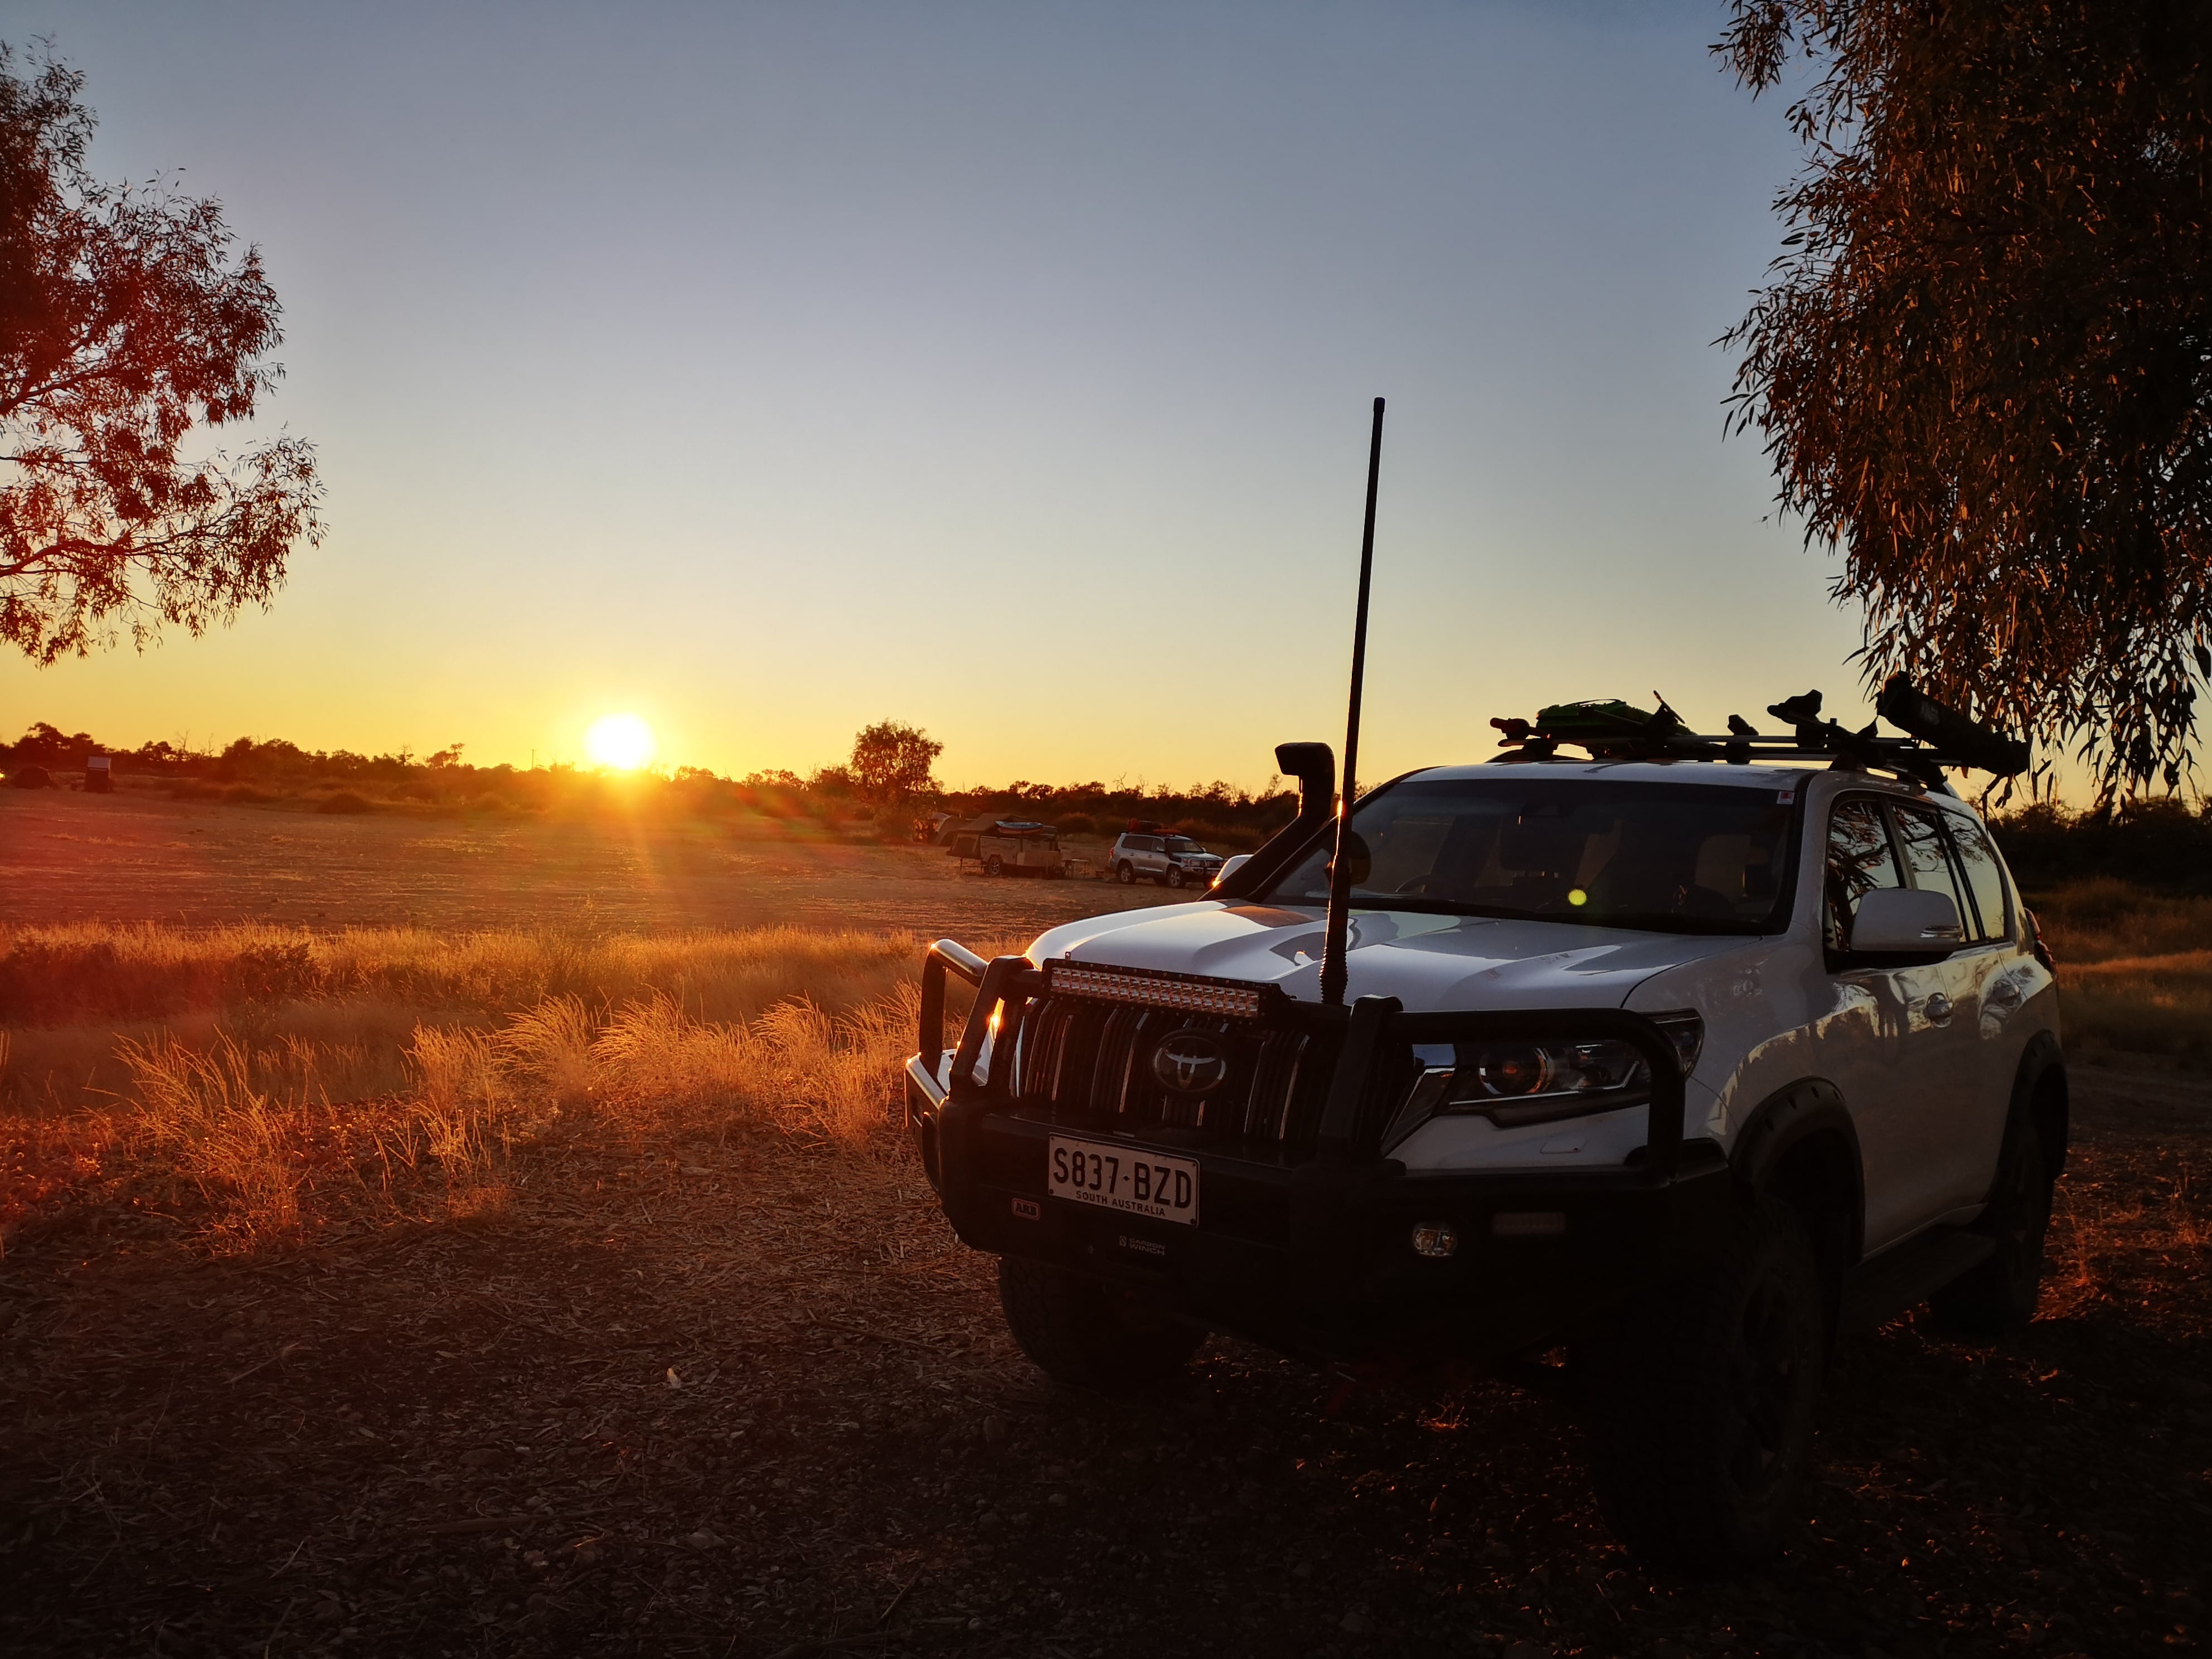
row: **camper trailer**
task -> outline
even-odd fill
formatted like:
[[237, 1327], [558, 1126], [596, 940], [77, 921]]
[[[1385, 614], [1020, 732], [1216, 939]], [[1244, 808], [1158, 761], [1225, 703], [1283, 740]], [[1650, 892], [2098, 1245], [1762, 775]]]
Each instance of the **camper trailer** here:
[[964, 829], [954, 837], [951, 851], [954, 857], [976, 862], [985, 875], [1030, 874], [1057, 878], [1066, 877], [1070, 862], [1061, 852], [1057, 828], [1039, 823], [1012, 820], [994, 820]]

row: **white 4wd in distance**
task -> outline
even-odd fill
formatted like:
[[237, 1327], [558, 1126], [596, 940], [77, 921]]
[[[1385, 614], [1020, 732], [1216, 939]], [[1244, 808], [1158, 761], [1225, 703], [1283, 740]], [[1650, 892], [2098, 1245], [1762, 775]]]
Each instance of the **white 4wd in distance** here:
[[[2045, 1224], [2068, 1133], [2053, 978], [2004, 866], [1977, 816], [1908, 751], [1887, 770], [1846, 753], [1826, 770], [1745, 757], [1568, 760], [1533, 738], [1510, 763], [1430, 769], [1376, 788], [1352, 811], [1349, 1008], [1324, 1006], [1317, 988], [1334, 836], [1333, 769], [1322, 745], [1285, 746], [1305, 788], [1301, 818], [1199, 902], [1069, 923], [988, 967], [949, 941], [932, 951], [921, 1053], [908, 1066], [909, 1118], [932, 1180], [963, 1238], [1001, 1257], [1002, 1301], [1017, 1341], [1049, 1374], [1090, 1387], [1135, 1387], [1173, 1375], [1213, 1328], [1318, 1360], [1413, 1362], [1467, 1356], [1573, 1397], [1591, 1418], [1595, 1486], [1615, 1533], [1645, 1558], [1692, 1571], [1724, 1571], [1776, 1548], [1805, 1469], [1821, 1373], [1837, 1331], [1927, 1301], [1953, 1330], [1995, 1337], [2024, 1326], [2036, 1306]], [[939, 1036], [946, 969], [981, 982], [975, 1014], [954, 1051]], [[1800, 723], [1797, 743], [1819, 756], [1864, 739]], [[1565, 1345], [1568, 1368], [1535, 1358]]]
[[1107, 866], [1117, 881], [1127, 885], [1142, 878], [1172, 888], [1207, 887], [1224, 861], [1187, 836], [1130, 832], [1119, 836], [1107, 856]]

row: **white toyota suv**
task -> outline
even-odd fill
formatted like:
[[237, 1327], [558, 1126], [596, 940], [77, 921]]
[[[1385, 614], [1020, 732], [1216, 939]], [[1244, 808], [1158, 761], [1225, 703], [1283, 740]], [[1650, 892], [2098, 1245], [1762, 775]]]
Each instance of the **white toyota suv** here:
[[[1817, 696], [1778, 706], [1793, 736], [1693, 738], [1664, 709], [1641, 734], [1619, 714], [1510, 723], [1504, 763], [1423, 769], [1368, 792], [1352, 811], [1346, 1003], [1320, 993], [1336, 817], [1326, 746], [1285, 745], [1279, 764], [1304, 784], [1300, 818], [1198, 902], [1065, 924], [994, 963], [941, 941], [925, 964], [921, 1050], [908, 1066], [908, 1122], [945, 1212], [964, 1241], [1000, 1255], [1002, 1304], [1016, 1340], [1050, 1375], [1089, 1387], [1141, 1387], [1179, 1370], [1210, 1328], [1329, 1364], [1407, 1366], [1468, 1358], [1575, 1401], [1591, 1418], [1595, 1483], [1615, 1533], [1645, 1558], [1692, 1571], [1725, 1571], [1776, 1548], [1808, 1461], [1819, 1383], [1836, 1334], [1931, 1301], [1934, 1316], [1962, 1334], [2002, 1336], [2033, 1315], [2050, 1199], [2068, 1139], [2068, 1101], [2050, 962], [1982, 823], [1942, 782], [1943, 751], [1816, 722]], [[959, 1044], [942, 1042], [946, 972], [979, 987]]]
[[1129, 885], [1142, 877], [1174, 889], [1208, 886], [1225, 860], [1187, 836], [1130, 832], [1119, 836], [1107, 855], [1107, 867], [1120, 883]]

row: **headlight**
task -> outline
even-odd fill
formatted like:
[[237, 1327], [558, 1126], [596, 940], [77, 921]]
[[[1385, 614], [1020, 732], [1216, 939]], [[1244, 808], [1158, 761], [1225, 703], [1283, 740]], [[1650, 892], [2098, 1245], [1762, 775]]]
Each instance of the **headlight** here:
[[[1502, 1128], [1614, 1110], [1645, 1103], [1650, 1097], [1650, 1071], [1641, 1050], [1619, 1039], [1598, 1039], [1586, 1042], [1499, 1041], [1456, 1045], [1453, 1065], [1426, 1068], [1410, 1092], [1394, 1125], [1394, 1141], [1431, 1116], [1446, 1114], [1484, 1115]], [[1686, 1078], [1693, 1067], [1702, 1043], [1702, 1020], [1692, 1012], [1652, 1017], [1674, 1047], [1680, 1072]]]
[[1578, 1042], [1499, 1042], [1465, 1046], [1460, 1064], [1441, 1073], [1431, 1071], [1422, 1080], [1435, 1091], [1431, 1112], [1485, 1115], [1501, 1127], [1608, 1110], [1641, 1103], [1649, 1097], [1649, 1073], [1642, 1054], [1624, 1041], [1605, 1039]]

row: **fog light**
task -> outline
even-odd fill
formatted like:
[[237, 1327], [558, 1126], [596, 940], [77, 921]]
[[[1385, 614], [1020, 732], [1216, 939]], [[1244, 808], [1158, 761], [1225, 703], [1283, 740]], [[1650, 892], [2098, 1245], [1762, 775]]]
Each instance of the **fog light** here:
[[1567, 1218], [1563, 1212], [1508, 1212], [1493, 1214], [1491, 1231], [1497, 1237], [1538, 1237], [1563, 1236], [1567, 1230]]
[[1449, 1223], [1416, 1224], [1411, 1234], [1412, 1247], [1416, 1254], [1432, 1258], [1445, 1258], [1453, 1255], [1458, 1248], [1459, 1239], [1456, 1229]]

